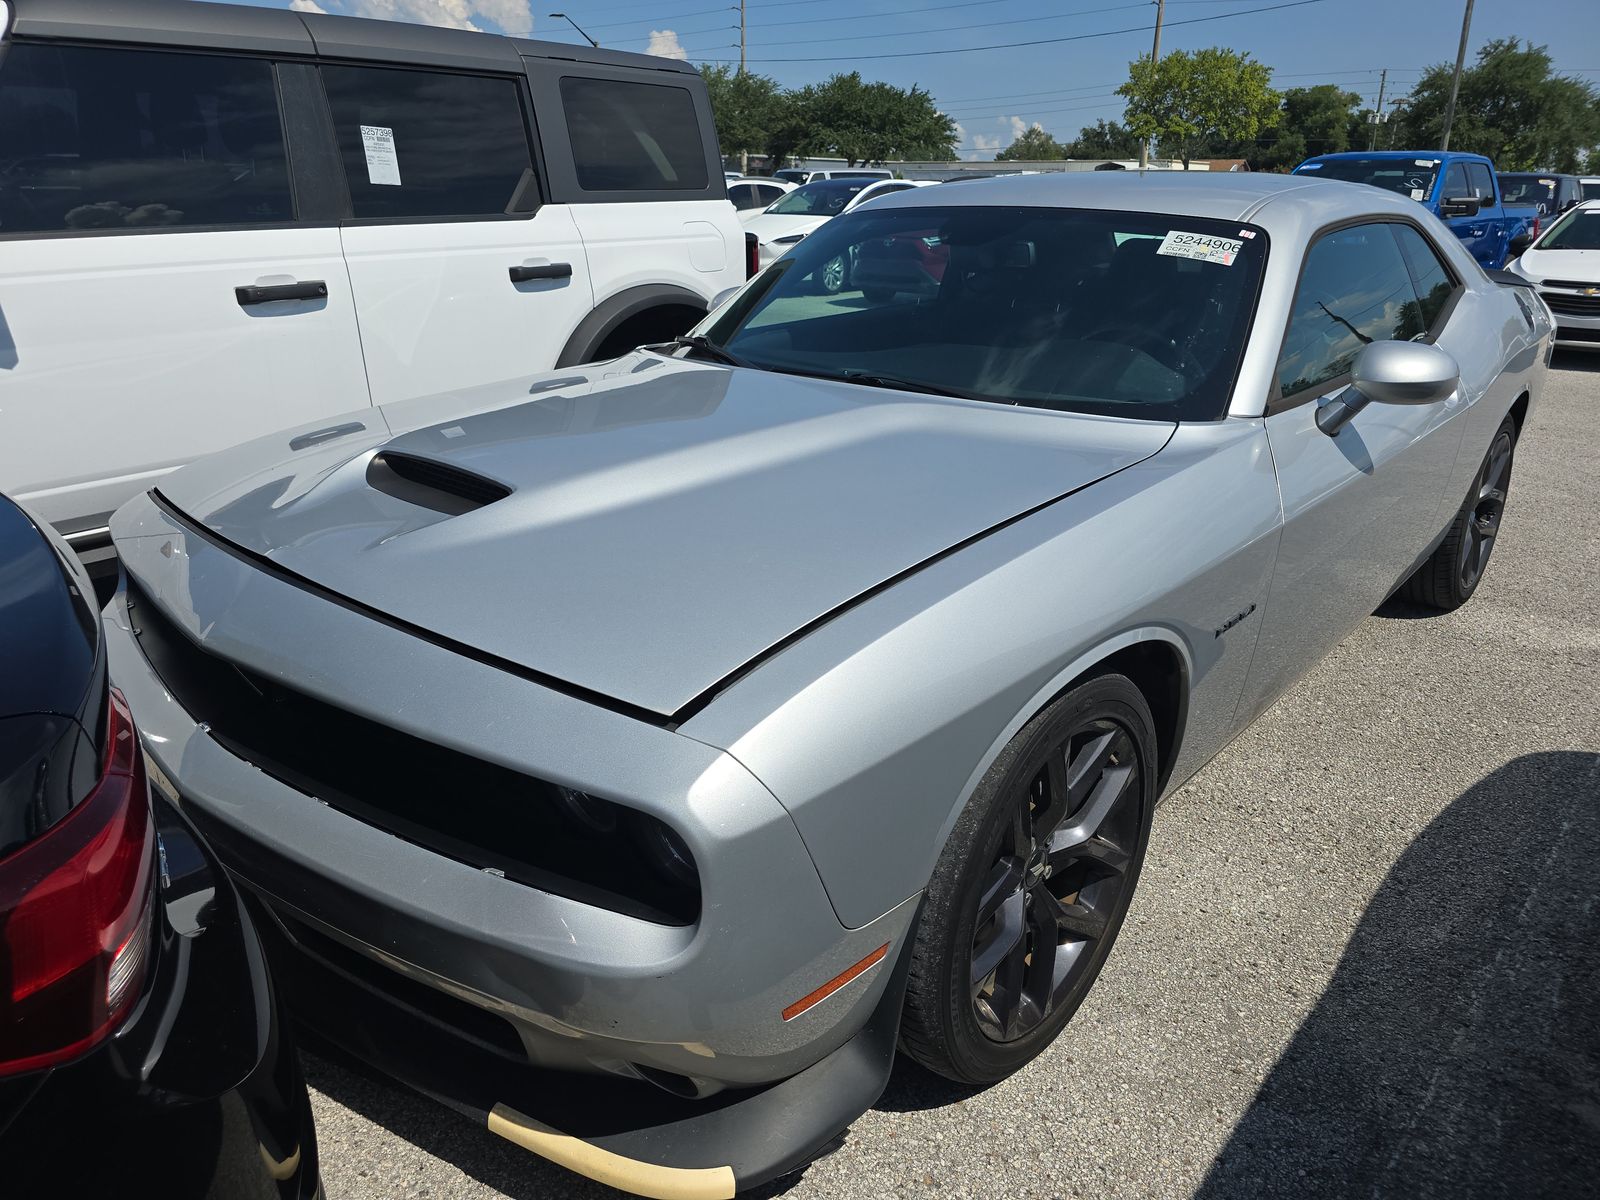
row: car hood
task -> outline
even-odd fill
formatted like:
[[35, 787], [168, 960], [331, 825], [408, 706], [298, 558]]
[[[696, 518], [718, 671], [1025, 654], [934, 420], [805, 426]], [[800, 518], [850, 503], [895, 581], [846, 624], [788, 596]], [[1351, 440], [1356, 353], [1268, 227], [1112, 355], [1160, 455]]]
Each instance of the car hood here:
[[1580, 282], [1600, 286], [1600, 250], [1557, 249], [1553, 250], [1529, 249], [1518, 260], [1522, 273], [1535, 280], [1556, 279]]
[[[346, 599], [522, 669], [660, 715], [676, 714], [776, 644], [877, 587], [983, 532], [1154, 454], [1170, 438], [1174, 425], [1029, 410], [640, 355], [542, 380], [497, 406], [445, 397], [393, 406], [341, 437], [275, 435], [200, 461], [163, 479], [158, 492], [171, 506], [227, 541]], [[478, 508], [461, 495], [500, 492]]]
[[769, 243], [774, 239], [798, 233], [807, 234], [831, 218], [825, 216], [774, 214], [764, 211], [744, 225], [747, 231], [755, 233], [760, 242]]

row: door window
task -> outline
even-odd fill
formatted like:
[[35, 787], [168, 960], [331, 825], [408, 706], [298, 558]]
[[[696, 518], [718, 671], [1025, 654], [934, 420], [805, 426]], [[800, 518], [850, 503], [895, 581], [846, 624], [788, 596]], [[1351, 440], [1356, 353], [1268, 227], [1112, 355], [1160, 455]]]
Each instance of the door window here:
[[592, 192], [681, 190], [702, 192], [708, 184], [706, 153], [691, 94], [686, 88], [606, 79], [570, 76], [561, 78], [560, 88], [579, 186]]
[[446, 218], [494, 217], [522, 209], [532, 162], [520, 87], [511, 79], [387, 68], [324, 66], [322, 72], [350, 191], [353, 216], [358, 219]]
[[1445, 198], [1456, 198], [1475, 195], [1468, 179], [1464, 163], [1457, 162], [1450, 165], [1446, 178], [1445, 190], [1443, 194]]
[[1422, 321], [1428, 331], [1437, 333], [1436, 323], [1457, 287], [1456, 281], [1444, 265], [1433, 246], [1424, 235], [1410, 225], [1394, 224], [1391, 228], [1400, 245], [1402, 253], [1415, 285], [1419, 299]]
[[1496, 192], [1492, 174], [1486, 164], [1475, 162], [1466, 163], [1471, 187], [1469, 194], [1476, 195], [1485, 207], [1496, 204]]
[[1426, 322], [1399, 245], [1388, 224], [1369, 224], [1339, 230], [1319, 238], [1308, 254], [1293, 307], [1277, 375], [1284, 398], [1308, 389], [1331, 384], [1347, 374], [1355, 357], [1364, 345], [1381, 340], [1409, 340], [1426, 331]]
[[79, 231], [164, 229], [287, 222], [295, 217], [272, 64], [247, 58], [150, 51], [21, 43], [8, 46], [0, 57], [0, 234]]

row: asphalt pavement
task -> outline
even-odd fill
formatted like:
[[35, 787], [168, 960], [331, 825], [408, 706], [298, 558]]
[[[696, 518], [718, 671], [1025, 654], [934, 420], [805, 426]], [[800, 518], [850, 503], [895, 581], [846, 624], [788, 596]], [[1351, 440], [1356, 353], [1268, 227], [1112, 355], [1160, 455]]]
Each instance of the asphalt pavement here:
[[[1057, 1043], [1027, 1070], [984, 1092], [957, 1089], [902, 1061], [880, 1105], [860, 1119], [836, 1154], [758, 1194], [799, 1200], [917, 1196], [995, 1198], [1344, 1196], [1414, 1198], [1600, 1196], [1600, 355], [1561, 354], [1517, 451], [1509, 508], [1488, 574], [1470, 605], [1445, 617], [1387, 605], [1157, 812], [1150, 856], [1126, 926], [1097, 987]], [[618, 1194], [561, 1171], [399, 1087], [307, 1055], [329, 1200], [413, 1197], [615, 1200]]]

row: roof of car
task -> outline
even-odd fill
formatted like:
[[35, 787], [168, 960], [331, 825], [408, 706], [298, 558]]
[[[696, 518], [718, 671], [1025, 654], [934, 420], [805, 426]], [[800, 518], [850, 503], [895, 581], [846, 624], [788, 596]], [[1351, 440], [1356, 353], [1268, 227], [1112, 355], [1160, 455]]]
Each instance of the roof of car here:
[[155, 45], [281, 53], [336, 55], [340, 57], [520, 72], [523, 57], [567, 59], [587, 63], [674, 72], [695, 72], [695, 68], [686, 62], [648, 55], [411, 23], [188, 0], [7, 0], [11, 14], [10, 34], [20, 37], [88, 39]]
[[1244, 220], [1270, 200], [1295, 192], [1333, 202], [1357, 200], [1365, 210], [1414, 213], [1417, 205], [1407, 198], [1362, 184], [1269, 173], [1143, 171], [1130, 170], [1115, 172], [1057, 172], [974, 180], [959, 188], [918, 188], [903, 190], [874, 203], [874, 211], [886, 211], [890, 206], [1017, 205], [1165, 213], [1230, 220]]
[[1309, 157], [1306, 161], [1346, 160], [1409, 160], [1422, 156], [1439, 159], [1467, 159], [1489, 161], [1486, 156], [1471, 152], [1453, 151], [1429, 149], [1409, 150], [1359, 151], [1336, 152]]

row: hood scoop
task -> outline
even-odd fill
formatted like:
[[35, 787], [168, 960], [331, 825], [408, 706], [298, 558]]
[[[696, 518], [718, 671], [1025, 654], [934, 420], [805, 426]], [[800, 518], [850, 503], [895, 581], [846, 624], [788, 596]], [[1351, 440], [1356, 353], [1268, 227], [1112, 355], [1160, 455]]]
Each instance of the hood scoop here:
[[452, 465], [394, 450], [384, 450], [373, 456], [367, 467], [366, 481], [374, 490], [397, 499], [449, 516], [462, 515], [508, 497], [513, 489], [499, 482]]

